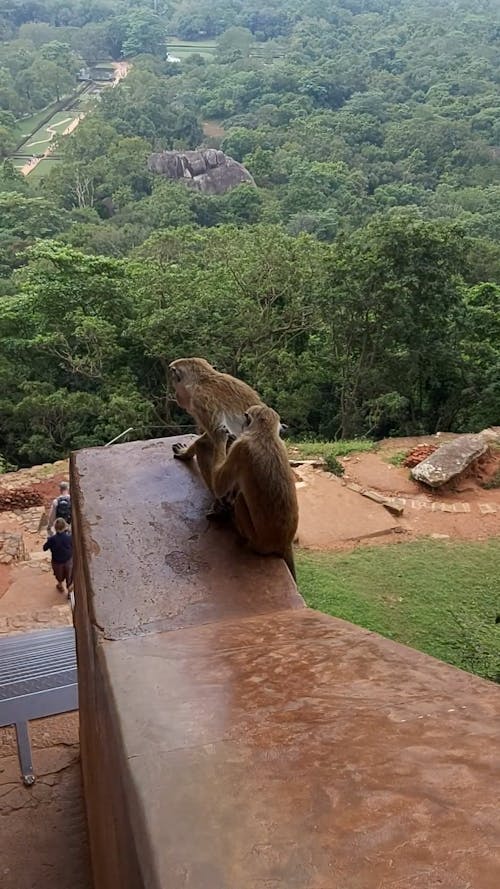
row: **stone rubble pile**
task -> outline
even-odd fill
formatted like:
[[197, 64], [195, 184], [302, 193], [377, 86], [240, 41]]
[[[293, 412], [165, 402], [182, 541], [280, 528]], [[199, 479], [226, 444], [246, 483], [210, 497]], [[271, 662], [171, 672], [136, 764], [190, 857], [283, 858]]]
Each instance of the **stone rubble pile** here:
[[423, 443], [414, 448], [406, 457], [403, 463], [404, 467], [412, 469], [413, 468], [436, 451], [438, 446], [436, 445]]
[[43, 506], [44, 502], [42, 495], [38, 492], [28, 488], [19, 488], [11, 490], [0, 487], [0, 512], [22, 510], [32, 507], [36, 507]]

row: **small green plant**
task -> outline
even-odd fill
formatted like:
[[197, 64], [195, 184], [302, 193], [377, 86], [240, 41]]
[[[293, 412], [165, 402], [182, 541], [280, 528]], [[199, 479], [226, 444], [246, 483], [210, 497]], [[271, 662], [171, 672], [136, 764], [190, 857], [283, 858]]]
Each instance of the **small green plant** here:
[[329, 454], [325, 456], [325, 464], [328, 471], [337, 476], [340, 477], [344, 476], [345, 469], [335, 456]]
[[18, 468], [13, 464], [9, 463], [4, 456], [0, 454], [0, 475], [6, 473], [11, 472], [16, 470]]
[[297, 450], [301, 458], [316, 457], [323, 457], [325, 461], [332, 457], [340, 457], [347, 456], [354, 453], [369, 452], [376, 449], [377, 443], [371, 440], [365, 439], [355, 439], [353, 440], [325, 441], [313, 441], [290, 442], [290, 446]]
[[488, 490], [500, 488], [500, 469], [498, 469], [494, 475], [489, 479], [482, 484], [482, 487], [486, 490]]
[[407, 451], [400, 451], [386, 457], [386, 462], [387, 462], [394, 466], [399, 467], [403, 466], [405, 460], [407, 456]]

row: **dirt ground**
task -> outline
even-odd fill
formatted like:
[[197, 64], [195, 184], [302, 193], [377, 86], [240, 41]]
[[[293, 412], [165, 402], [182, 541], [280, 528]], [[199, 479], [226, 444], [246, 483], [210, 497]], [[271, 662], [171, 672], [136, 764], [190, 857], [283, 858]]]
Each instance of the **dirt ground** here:
[[0, 884], [3, 889], [91, 889], [88, 849], [81, 786], [78, 735], [78, 715], [74, 713], [30, 723], [33, 757], [37, 778], [36, 783], [30, 788], [24, 787], [19, 778], [19, 769], [13, 730], [9, 728], [0, 729]]
[[[339, 459], [346, 471], [342, 479], [306, 464], [295, 469], [299, 477], [298, 492], [300, 512], [298, 544], [307, 548], [343, 550], [357, 545], [406, 541], [422, 537], [481, 540], [500, 535], [500, 488], [486, 489], [480, 485], [486, 475], [493, 475], [500, 466], [500, 452], [495, 450], [478, 478], [471, 475], [445, 490], [433, 490], [412, 480], [408, 469], [388, 462], [393, 455], [407, 452], [422, 442], [436, 443], [435, 437], [394, 439], [383, 442], [377, 451], [355, 454]], [[351, 483], [391, 498], [398, 498], [404, 505], [401, 517], [392, 515], [385, 507], [349, 489]], [[452, 436], [441, 436], [437, 443], [442, 442]]]

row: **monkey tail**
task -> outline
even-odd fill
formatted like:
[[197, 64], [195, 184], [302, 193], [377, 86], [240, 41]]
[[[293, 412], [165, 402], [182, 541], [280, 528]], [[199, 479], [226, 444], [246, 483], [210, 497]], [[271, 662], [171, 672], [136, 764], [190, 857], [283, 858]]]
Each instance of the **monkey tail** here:
[[293, 550], [291, 543], [285, 552], [283, 556], [285, 562], [291, 574], [294, 581], [297, 581]]

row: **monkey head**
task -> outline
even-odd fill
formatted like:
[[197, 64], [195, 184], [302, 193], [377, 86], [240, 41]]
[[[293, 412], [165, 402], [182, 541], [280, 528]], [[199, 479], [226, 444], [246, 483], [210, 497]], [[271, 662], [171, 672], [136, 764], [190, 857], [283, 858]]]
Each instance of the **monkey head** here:
[[254, 432], [261, 431], [274, 432], [277, 437], [288, 428], [280, 419], [278, 413], [266, 405], [261, 404], [250, 407], [245, 413], [245, 424], [244, 431]]
[[202, 358], [183, 358], [172, 361], [169, 365], [171, 379], [174, 385], [181, 383], [187, 384], [197, 382], [213, 375], [216, 370], [209, 362]]
[[199, 383], [206, 382], [216, 371], [204, 358], [182, 358], [169, 363], [170, 378], [178, 405], [189, 412], [191, 402], [190, 387]]

